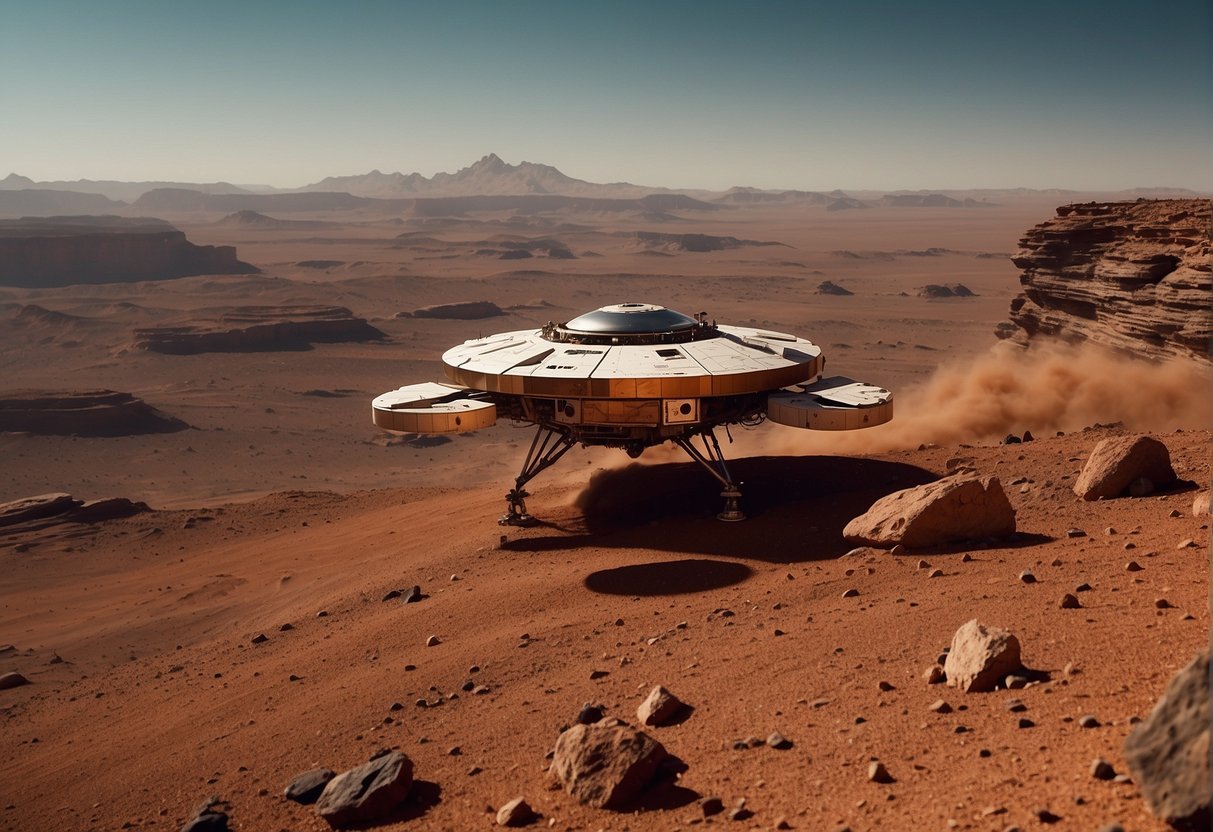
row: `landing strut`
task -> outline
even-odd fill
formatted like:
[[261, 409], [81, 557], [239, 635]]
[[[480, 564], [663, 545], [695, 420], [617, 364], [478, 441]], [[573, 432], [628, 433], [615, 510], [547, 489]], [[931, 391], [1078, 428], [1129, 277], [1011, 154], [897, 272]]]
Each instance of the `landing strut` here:
[[544, 470], [556, 463], [576, 442], [569, 434], [540, 425], [537, 430], [524, 461], [521, 472], [515, 481], [515, 487], [506, 494], [507, 513], [499, 519], [499, 525], [526, 526], [536, 525], [536, 519], [527, 512], [525, 500], [530, 494], [525, 489], [525, 484]]
[[721, 495], [725, 501], [724, 510], [717, 514], [717, 519], [727, 522], [738, 522], [746, 519], [739, 503], [741, 496], [740, 483], [733, 481], [713, 430], [709, 428], [698, 433], [704, 447], [700, 451], [692, 442], [693, 436], [683, 436], [673, 440], [723, 485]]

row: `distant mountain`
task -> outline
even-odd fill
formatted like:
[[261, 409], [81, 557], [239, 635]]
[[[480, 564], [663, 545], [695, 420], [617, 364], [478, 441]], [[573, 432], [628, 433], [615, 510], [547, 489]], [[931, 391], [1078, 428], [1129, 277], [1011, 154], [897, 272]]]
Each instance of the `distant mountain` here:
[[115, 201], [132, 202], [148, 191], [161, 188], [184, 188], [211, 194], [234, 193], [250, 193], [246, 189], [224, 182], [208, 183], [150, 182], [95, 181], [91, 180], [55, 181], [38, 182], [15, 172], [0, 180], [0, 191], [25, 190], [45, 190], [68, 191], [87, 194], [98, 194]]
[[494, 154], [489, 154], [470, 166], [453, 173], [440, 172], [429, 178], [417, 173], [383, 173], [377, 170], [362, 175], [329, 177], [299, 189], [303, 191], [344, 192], [360, 196], [389, 199], [419, 196], [429, 197], [542, 194], [606, 198], [634, 198], [668, 190], [663, 188], [648, 188], [627, 183], [597, 184], [569, 177], [553, 166], [525, 161], [513, 166]]
[[43, 189], [20, 189], [16, 190], [0, 190], [0, 216], [7, 217], [96, 214], [112, 214], [119, 213], [128, 206], [124, 203], [112, 200], [99, 194]]
[[250, 210], [241, 210], [230, 214], [215, 222], [217, 226], [246, 228], [268, 230], [296, 230], [330, 228], [338, 227], [337, 223], [309, 220], [285, 220], [272, 217]]
[[880, 203], [887, 206], [900, 207], [946, 207], [951, 208], [992, 207], [993, 203], [973, 199], [968, 197], [961, 199], [957, 199], [938, 193], [897, 193], [888, 194], [881, 198]]
[[341, 193], [210, 194], [190, 189], [177, 188], [163, 188], [146, 192], [133, 204], [139, 211], [178, 213], [211, 212], [234, 213], [247, 210], [262, 213], [266, 211], [283, 212], [348, 210], [364, 207], [394, 208], [398, 210], [408, 205], [407, 201], [399, 201], [395, 204]]
[[811, 191], [793, 190], [770, 191], [748, 187], [733, 187], [714, 201], [721, 203], [745, 205], [769, 203], [789, 203], [826, 204], [836, 199], [834, 195]]
[[[343, 192], [303, 192], [264, 194], [206, 194], [185, 189], [158, 189], [141, 196], [132, 206], [142, 212], [179, 214], [198, 213], [222, 213], [236, 215], [223, 220], [231, 224], [256, 224], [264, 213], [324, 212], [358, 210], [381, 212], [407, 212], [417, 218], [462, 216], [469, 213], [510, 211], [525, 215], [564, 211], [604, 213], [656, 211], [716, 211], [720, 207], [677, 193], [649, 194], [639, 198], [584, 197], [549, 194], [488, 195], [383, 199], [358, 196]], [[260, 221], [274, 222], [268, 216]]]

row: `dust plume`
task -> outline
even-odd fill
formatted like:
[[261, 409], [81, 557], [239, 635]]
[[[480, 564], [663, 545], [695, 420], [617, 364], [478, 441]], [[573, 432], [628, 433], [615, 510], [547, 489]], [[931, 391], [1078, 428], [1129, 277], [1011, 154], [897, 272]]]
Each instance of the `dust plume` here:
[[943, 365], [923, 384], [895, 392], [895, 417], [891, 423], [866, 430], [836, 433], [792, 431], [775, 426], [735, 435], [738, 453], [794, 454], [832, 452], [859, 453], [911, 449], [925, 442], [943, 445], [989, 441], [1029, 430], [1038, 437], [1100, 423], [1123, 422], [1127, 429], [1146, 432], [1172, 431], [1177, 428], [1207, 429], [1213, 421], [1213, 367], [1195, 360], [1175, 360], [1165, 363], [1151, 363], [1113, 354], [1098, 347], [1047, 344], [1026, 350], [1007, 344], [1001, 344], [969, 360]]

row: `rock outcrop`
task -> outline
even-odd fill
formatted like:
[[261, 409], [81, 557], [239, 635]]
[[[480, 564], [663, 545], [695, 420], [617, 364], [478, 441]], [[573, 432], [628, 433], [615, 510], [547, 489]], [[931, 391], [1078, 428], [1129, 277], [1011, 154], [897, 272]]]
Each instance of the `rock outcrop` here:
[[135, 330], [135, 348], [166, 354], [187, 355], [215, 352], [243, 352], [308, 350], [315, 343], [356, 342], [378, 340], [385, 337], [384, 333], [343, 307], [294, 305], [290, 306], [246, 306], [217, 311], [213, 320], [177, 326], [162, 326]]
[[112, 283], [167, 279], [204, 274], [258, 274], [258, 268], [237, 259], [235, 247], [226, 246], [199, 246], [188, 241], [183, 232], [160, 220], [146, 218], [128, 219], [111, 216], [75, 216], [71, 217], [28, 217], [17, 220], [0, 221], [0, 285], [43, 288], [79, 284]]
[[877, 501], [862, 515], [851, 520], [844, 529], [844, 538], [850, 542], [887, 548], [900, 544], [909, 547], [926, 547], [948, 542], [1010, 535], [1016, 531], [1015, 513], [997, 477], [949, 477], [939, 481], [895, 492]]
[[1090, 342], [1148, 358], [1195, 357], [1208, 361], [1213, 314], [1208, 298], [1213, 287], [1213, 251], [1210, 242], [1213, 202], [1203, 198], [1112, 203], [1088, 203], [1058, 207], [1056, 217], [1026, 232], [1012, 261], [1023, 271], [1020, 280], [1024, 291], [1011, 302], [1010, 322], [999, 325], [996, 335], [1025, 345], [1037, 337], [1055, 337], [1071, 342]]
[[622, 232], [621, 236], [631, 237], [636, 243], [645, 248], [673, 252], [691, 252], [698, 253], [728, 250], [753, 246], [782, 246], [786, 244], [772, 241], [761, 241], [741, 239], [729, 236], [721, 236], [691, 233], [673, 233], [642, 231]]
[[413, 317], [422, 318], [454, 319], [461, 320], [474, 320], [500, 316], [505, 314], [501, 308], [494, 303], [487, 301], [469, 301], [435, 305], [419, 308], [412, 313]]
[[817, 294], [840, 296], [853, 296], [853, 292], [829, 280], [820, 282], [815, 292]]
[[1207, 650], [1175, 675], [1148, 717], [1134, 728], [1125, 741], [1124, 750], [1133, 778], [1154, 815], [1178, 830], [1209, 830], [1211, 818], [1210, 759], [1210, 672], [1209, 655]]
[[105, 437], [174, 432], [189, 428], [186, 423], [162, 412], [129, 393], [106, 390], [78, 391], [47, 391], [20, 390], [0, 393], [0, 432], [22, 432], [43, 435], [61, 435]]
[[32, 523], [37, 521], [90, 523], [104, 520], [130, 516], [151, 510], [146, 503], [132, 501], [126, 498], [107, 498], [89, 501], [79, 500], [66, 493], [48, 493], [0, 504], [0, 527], [4, 527]]

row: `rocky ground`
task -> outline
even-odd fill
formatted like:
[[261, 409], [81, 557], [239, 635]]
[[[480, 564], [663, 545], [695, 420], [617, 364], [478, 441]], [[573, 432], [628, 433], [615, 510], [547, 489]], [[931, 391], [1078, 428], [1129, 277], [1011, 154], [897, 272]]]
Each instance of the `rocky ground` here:
[[[533, 529], [500, 529], [500, 488], [388, 490], [356, 493], [292, 492], [207, 509], [147, 512], [97, 523], [47, 522], [1, 528], [0, 671], [19, 673], [31, 683], [1, 691], [0, 827], [7, 829], [176, 829], [222, 812], [237, 830], [328, 829], [316, 811], [282, 796], [297, 775], [319, 768], [344, 773], [376, 755], [374, 783], [400, 783], [403, 754], [416, 781], [377, 829], [470, 829], [523, 821], [553, 829], [791, 828], [796, 829], [1011, 828], [1162, 829], [1130, 775], [1123, 743], [1178, 670], [1208, 643], [1209, 516], [1193, 516], [1193, 501], [1212, 479], [1207, 430], [1161, 434], [1181, 483], [1147, 497], [1084, 501], [1072, 489], [1097, 443], [1121, 432], [1104, 427], [1020, 444], [934, 447], [867, 457], [759, 457], [739, 461], [750, 520], [718, 524], [713, 489], [689, 463], [604, 470], [587, 486], [539, 481], [530, 507], [547, 522]], [[949, 476], [997, 477], [1017, 517], [1011, 538], [901, 550], [853, 549], [841, 529], [883, 495]], [[619, 810], [600, 808], [557, 778], [571, 763], [549, 758], [564, 728], [597, 716], [641, 726], [637, 710], [658, 684], [688, 706], [642, 729], [675, 760], [653, 765], [662, 782]], [[978, 692], [926, 681], [957, 629], [972, 619], [1016, 636], [1026, 688]]]

